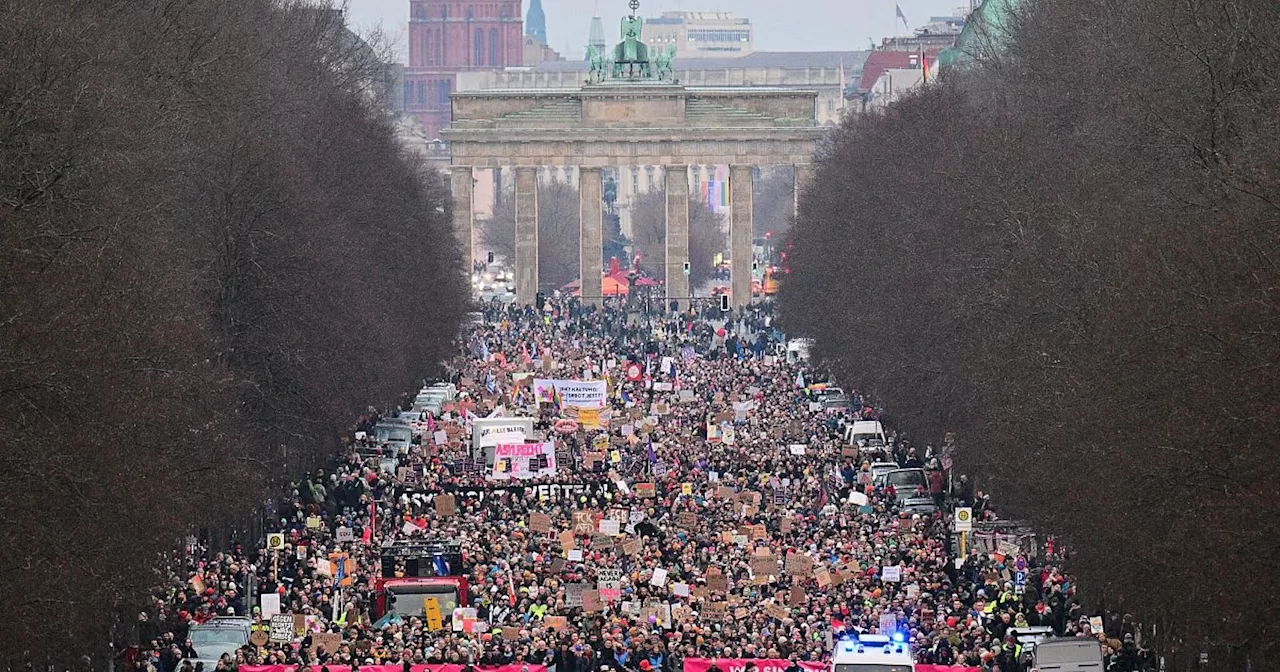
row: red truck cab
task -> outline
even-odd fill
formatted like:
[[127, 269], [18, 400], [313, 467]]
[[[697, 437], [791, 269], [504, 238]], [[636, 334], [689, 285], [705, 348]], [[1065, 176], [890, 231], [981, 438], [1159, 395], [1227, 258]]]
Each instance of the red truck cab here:
[[443, 616], [448, 619], [454, 608], [467, 606], [469, 602], [469, 591], [465, 561], [457, 543], [415, 539], [411, 540], [388, 540], [380, 548], [381, 570], [376, 582], [375, 618], [380, 618], [391, 611], [406, 619], [413, 616], [423, 617], [425, 613], [425, 598], [436, 598]]

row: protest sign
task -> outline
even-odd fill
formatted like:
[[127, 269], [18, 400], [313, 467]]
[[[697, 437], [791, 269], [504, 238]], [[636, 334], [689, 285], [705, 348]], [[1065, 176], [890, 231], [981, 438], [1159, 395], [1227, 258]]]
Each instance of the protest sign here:
[[527, 479], [538, 477], [554, 476], [557, 471], [557, 460], [554, 442], [541, 442], [539, 443], [503, 443], [494, 447], [494, 462], [490, 476], [492, 480]]

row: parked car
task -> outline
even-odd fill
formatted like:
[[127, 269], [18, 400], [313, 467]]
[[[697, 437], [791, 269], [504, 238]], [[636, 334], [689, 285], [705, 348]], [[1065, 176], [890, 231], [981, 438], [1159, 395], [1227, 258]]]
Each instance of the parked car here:
[[915, 468], [908, 469], [898, 469], [887, 472], [883, 475], [880, 483], [882, 487], [892, 485], [895, 489], [897, 501], [901, 502], [919, 496], [927, 497], [929, 493], [929, 487], [927, 475], [923, 469]]
[[888, 473], [888, 472], [900, 469], [900, 465], [895, 462], [875, 462], [870, 465], [872, 475], [873, 483], [878, 483], [881, 476]]
[[224, 654], [234, 657], [235, 651], [249, 643], [252, 620], [246, 617], [214, 617], [202, 624], [191, 626], [187, 636], [191, 640], [194, 655], [180, 662], [176, 669], [181, 669], [183, 662], [190, 661], [193, 668], [202, 663], [205, 671], [215, 670], [218, 661]]

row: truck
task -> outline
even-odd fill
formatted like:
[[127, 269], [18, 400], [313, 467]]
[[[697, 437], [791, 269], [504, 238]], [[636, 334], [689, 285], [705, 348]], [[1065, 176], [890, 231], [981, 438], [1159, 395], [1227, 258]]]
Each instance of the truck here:
[[903, 632], [895, 632], [890, 635], [880, 634], [860, 633], [839, 639], [834, 644], [831, 672], [914, 672], [914, 656]]
[[393, 612], [404, 618], [425, 615], [425, 598], [435, 598], [442, 613], [450, 613], [455, 608], [468, 606], [469, 590], [466, 562], [458, 544], [446, 541], [414, 539], [396, 539], [385, 542], [380, 549], [380, 572], [375, 581], [374, 615], [377, 619]]

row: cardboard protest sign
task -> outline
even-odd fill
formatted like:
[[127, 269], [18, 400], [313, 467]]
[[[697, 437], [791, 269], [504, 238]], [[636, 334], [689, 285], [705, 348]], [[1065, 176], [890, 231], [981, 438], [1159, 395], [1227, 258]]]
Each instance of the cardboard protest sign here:
[[780, 621], [790, 617], [790, 612], [787, 608], [774, 602], [770, 602], [764, 606], [764, 610], [765, 614]]
[[677, 517], [677, 525], [686, 529], [691, 529], [697, 526], [698, 520], [697, 514], [690, 512], [680, 512]]
[[450, 494], [441, 494], [434, 497], [434, 502], [437, 515], [441, 517], [448, 517], [456, 514], [456, 500], [454, 496]]
[[785, 569], [788, 574], [804, 577], [811, 576], [813, 564], [812, 558], [805, 554], [801, 553], [791, 553], [786, 557]]
[[817, 581], [817, 585], [821, 588], [826, 588], [832, 584], [832, 579], [830, 574], [825, 567], [817, 567], [814, 571], [814, 577]]
[[613, 538], [607, 535], [593, 535], [591, 546], [592, 550], [609, 550], [615, 547]]
[[551, 519], [549, 515], [539, 512], [533, 512], [530, 514], [529, 525], [531, 530], [535, 532], [545, 534], [551, 532]]
[[778, 563], [777, 557], [773, 555], [758, 555], [751, 557], [749, 562], [752, 572], [757, 575], [775, 575], [779, 574]]
[[590, 590], [589, 584], [581, 583], [571, 583], [565, 585], [565, 606], [571, 608], [584, 606], [584, 600], [583, 595], [585, 591]]
[[562, 616], [548, 616], [543, 619], [543, 625], [545, 628], [555, 630], [559, 632], [565, 631], [567, 623], [567, 619]]
[[581, 595], [582, 607], [586, 613], [593, 613], [600, 612], [603, 608], [601, 597], [599, 591], [589, 589], [583, 591]]
[[312, 634], [311, 639], [311, 650], [314, 654], [317, 650], [322, 650], [327, 653], [336, 653], [338, 649], [343, 643], [343, 637], [342, 633], [326, 632]]
[[576, 539], [573, 531], [565, 531], [559, 533], [558, 538], [563, 551], [567, 553], [567, 552], [576, 548]]
[[701, 615], [708, 620], [715, 621], [724, 621], [727, 617], [728, 605], [724, 602], [711, 602], [704, 605], [701, 610]]
[[804, 603], [805, 593], [803, 586], [799, 584], [793, 584], [790, 590], [787, 603], [790, 606], [794, 607], [802, 605]]
[[713, 593], [722, 594], [727, 593], [728, 589], [727, 577], [716, 567], [712, 567], [707, 570], [706, 579], [707, 589]]

